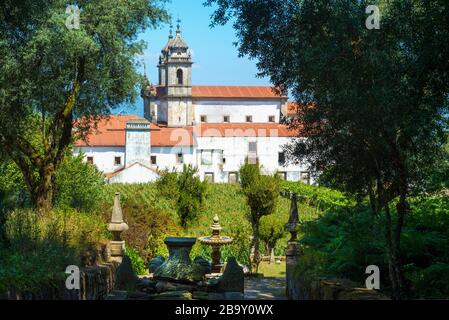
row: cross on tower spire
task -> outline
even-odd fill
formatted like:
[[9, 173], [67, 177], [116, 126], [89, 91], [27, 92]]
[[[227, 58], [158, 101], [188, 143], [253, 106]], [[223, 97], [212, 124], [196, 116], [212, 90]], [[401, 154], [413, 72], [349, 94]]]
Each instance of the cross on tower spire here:
[[169, 39], [172, 39], [173, 37], [173, 25], [171, 22], [169, 32]]

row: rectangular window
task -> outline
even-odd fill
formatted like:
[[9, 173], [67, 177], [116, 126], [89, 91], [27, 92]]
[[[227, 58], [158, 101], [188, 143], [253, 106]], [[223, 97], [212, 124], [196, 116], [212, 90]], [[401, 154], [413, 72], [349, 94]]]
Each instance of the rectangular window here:
[[219, 164], [223, 165], [224, 163], [225, 165], [225, 161], [224, 154], [223, 150], [219, 150], [217, 151], [218, 155]]
[[283, 180], [287, 180], [287, 173], [285, 172], [280, 172], [278, 173], [282, 181]]
[[201, 122], [203, 123], [207, 123], [207, 116], [203, 115], [199, 118], [201, 118]]
[[183, 164], [183, 155], [182, 153], [178, 153], [176, 157], [176, 163], [179, 164]]
[[248, 149], [250, 154], [251, 153], [257, 153], [257, 142], [249, 142]]
[[201, 153], [201, 164], [204, 165], [212, 165], [212, 151], [208, 150], [203, 150]]
[[306, 184], [310, 184], [310, 173], [308, 172], [301, 172], [300, 175], [300, 181]]
[[246, 122], [251, 123], [253, 122], [253, 117], [251, 116], [246, 116]]
[[157, 165], [157, 157], [155, 156], [151, 156], [151, 164], [153, 165]]
[[93, 165], [94, 163], [94, 158], [92, 157], [87, 157], [87, 162], [89, 165]]
[[230, 123], [230, 116], [224, 116], [223, 121], [225, 123]]
[[279, 156], [278, 160], [279, 166], [284, 166], [285, 164], [285, 153], [283, 152], [279, 152]]
[[214, 173], [205, 173], [205, 181], [206, 181], [210, 183], [214, 183]]
[[270, 123], [274, 123], [275, 121], [275, 116], [269, 116], [269, 121]]
[[120, 166], [121, 164], [121, 157], [115, 157], [114, 160], [114, 165], [116, 166]]
[[248, 164], [256, 164], [258, 163], [257, 148], [257, 142], [249, 142], [248, 149]]
[[228, 182], [231, 183], [238, 183], [238, 173], [236, 172], [230, 172], [228, 178]]

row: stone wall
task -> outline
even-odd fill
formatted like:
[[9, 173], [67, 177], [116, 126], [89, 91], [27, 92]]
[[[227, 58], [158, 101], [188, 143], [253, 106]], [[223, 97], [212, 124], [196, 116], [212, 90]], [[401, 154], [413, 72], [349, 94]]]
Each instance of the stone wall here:
[[321, 278], [311, 282], [312, 283], [304, 283], [297, 280], [297, 284], [290, 293], [291, 295], [290, 299], [297, 300], [390, 300], [388, 297], [377, 291], [359, 287], [353, 282], [345, 280]]

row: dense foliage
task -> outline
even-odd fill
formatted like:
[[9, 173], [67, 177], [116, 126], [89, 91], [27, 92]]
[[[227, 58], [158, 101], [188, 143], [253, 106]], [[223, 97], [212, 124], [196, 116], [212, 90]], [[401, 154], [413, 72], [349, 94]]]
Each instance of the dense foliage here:
[[[101, 202], [102, 194], [103, 196], [104, 176], [93, 166], [89, 165], [83, 161], [83, 156], [71, 156], [69, 155], [65, 157], [55, 175], [55, 192], [53, 200], [53, 206], [59, 208], [72, 208], [87, 212], [96, 210]], [[25, 208], [32, 207], [31, 196], [25, 185], [22, 174], [16, 164], [13, 161], [7, 160], [0, 163], [0, 202], [2, 210], [7, 210], [17, 208]]]
[[[0, 7], [0, 54], [2, 61], [0, 68], [0, 150], [8, 154], [21, 170], [34, 206], [44, 210], [51, 209], [54, 187], [54, 177], [69, 145], [72, 141], [72, 131], [79, 138], [89, 132], [99, 115], [110, 114], [113, 109], [123, 103], [133, 102], [137, 96], [137, 87], [144, 81], [136, 69], [136, 55], [142, 54], [145, 43], [137, 40], [137, 34], [166, 20], [167, 14], [156, 1], [141, 0], [127, 1], [100, 0], [96, 1], [81, 0], [77, 1], [80, 24], [74, 26], [70, 15], [66, 13], [68, 3], [64, 0], [5, 0]], [[36, 124], [41, 135], [39, 140], [31, 139]]]
[[84, 212], [95, 211], [98, 207], [101, 200], [103, 187], [105, 183], [103, 174], [97, 170], [97, 168], [86, 163], [82, 154], [78, 156], [66, 156], [56, 174], [55, 183], [54, 206], [62, 208], [74, 208]]
[[167, 255], [167, 249], [163, 242], [166, 236], [170, 235], [175, 236], [179, 234], [181, 229], [177, 221], [177, 215], [174, 201], [170, 198], [161, 197], [161, 196], [155, 184], [142, 184], [140, 185], [109, 185], [104, 189], [103, 212], [104, 219], [108, 221], [111, 216], [113, 201], [114, 196], [116, 192], [120, 193], [121, 202], [124, 218], [130, 228], [129, 231], [122, 234], [122, 238], [126, 241], [127, 247], [131, 248], [146, 262], [158, 255]]
[[[298, 279], [306, 286], [319, 277], [334, 277], [351, 279], [363, 287], [366, 278], [365, 270], [368, 265], [376, 265], [380, 267], [381, 273], [381, 290], [391, 295], [391, 288], [388, 272], [388, 259], [385, 252], [385, 239], [382, 235], [383, 216], [375, 217], [367, 204], [363, 207], [351, 205], [349, 201], [347, 206], [330, 206], [316, 220], [302, 221], [300, 231], [302, 235], [301, 242], [304, 249], [304, 254], [296, 271]], [[449, 270], [449, 198], [445, 196], [414, 197], [411, 202], [411, 211], [401, 239], [405, 274], [412, 288], [413, 298], [449, 298], [449, 290], [447, 274]], [[304, 196], [301, 201], [308, 202], [308, 199], [325, 199], [336, 195], [335, 191], [325, 188], [306, 186], [295, 183], [284, 183], [288, 188]]]
[[[292, 162], [307, 162], [315, 175], [324, 171], [343, 190], [362, 196], [370, 196], [372, 210], [385, 216], [383, 223], [390, 268], [390, 276], [396, 300], [407, 298], [409, 291], [404, 275], [400, 242], [405, 220], [409, 212], [409, 198], [426, 190], [428, 180], [445, 156], [443, 148], [447, 141], [449, 105], [448, 101], [449, 83], [449, 3], [445, 0], [426, 1], [414, 0], [341, 1], [333, 0], [208, 0], [207, 4], [218, 4], [212, 18], [212, 24], [224, 24], [231, 20], [237, 33], [239, 52], [258, 60], [258, 67], [261, 75], [270, 77], [273, 83], [285, 92], [290, 91], [298, 102], [297, 118], [289, 122], [291, 127], [298, 130], [304, 139], [297, 140], [286, 150]], [[375, 29], [367, 27], [369, 15], [366, 11], [369, 5], [377, 5], [380, 27]], [[390, 206], [393, 201], [397, 204], [392, 213]]]
[[104, 242], [107, 236], [105, 221], [98, 215], [81, 213], [74, 210], [55, 210], [47, 212], [43, 215], [27, 209], [10, 211], [6, 216], [6, 234], [7, 242], [0, 242], [0, 294], [11, 288], [30, 291], [50, 286], [59, 288], [63, 288], [66, 279], [65, 270], [67, 266], [72, 265], [83, 266], [92, 265], [97, 254], [97, 245]]
[[157, 183], [162, 195], [174, 199], [177, 206], [177, 211], [180, 221], [181, 227], [186, 228], [188, 223], [190, 223], [195, 220], [202, 210], [203, 201], [207, 190], [207, 181], [201, 181], [198, 175], [198, 169], [190, 165], [183, 165], [183, 172], [171, 172], [166, 170], [161, 173], [161, 177], [157, 182]]
[[[197, 237], [211, 235], [210, 227], [213, 222], [213, 217], [217, 214], [220, 219], [220, 223], [223, 228], [222, 234], [233, 238], [234, 242], [230, 245], [222, 248], [222, 258], [225, 262], [229, 256], [235, 256], [238, 262], [246, 266], [250, 266], [250, 254], [252, 230], [249, 222], [246, 218], [249, 211], [245, 197], [242, 193], [239, 185], [211, 184], [205, 197], [201, 214], [190, 224], [184, 229], [177, 218], [177, 205], [170, 193], [163, 195], [157, 183], [138, 185], [114, 185], [106, 186], [105, 193], [104, 215], [105, 219], [109, 219], [112, 207], [112, 202], [115, 192], [120, 192], [125, 219], [130, 226], [130, 230], [122, 234], [128, 246], [135, 249], [146, 262], [158, 255], [168, 256], [168, 252], [163, 242], [166, 236], [180, 236]], [[279, 196], [277, 208], [272, 215], [279, 225], [287, 223], [290, 201]], [[318, 211], [307, 204], [299, 204], [299, 209], [304, 220], [311, 220], [316, 218]], [[201, 255], [206, 258], [210, 257], [211, 252], [210, 247], [201, 245], [197, 242], [192, 251], [192, 257]], [[287, 240], [287, 236], [285, 235], [275, 243], [275, 253], [282, 256]]]

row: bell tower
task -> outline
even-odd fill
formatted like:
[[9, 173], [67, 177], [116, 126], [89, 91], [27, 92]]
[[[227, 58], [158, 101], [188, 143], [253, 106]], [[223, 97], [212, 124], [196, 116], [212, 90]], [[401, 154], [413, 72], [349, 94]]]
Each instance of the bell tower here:
[[192, 65], [193, 65], [191, 53], [188, 46], [181, 35], [180, 20], [179, 19], [175, 37], [170, 29], [169, 40], [165, 47], [162, 49], [158, 67], [159, 71], [159, 87], [163, 88], [164, 101], [165, 99], [167, 104], [162, 107], [166, 107], [166, 118], [168, 127], [173, 127], [192, 126], [194, 119], [192, 100]]

